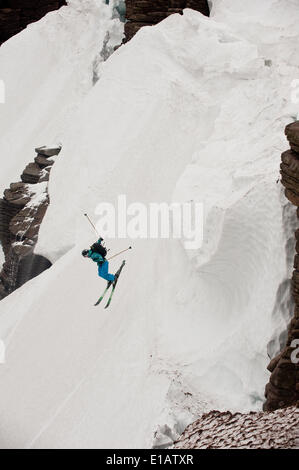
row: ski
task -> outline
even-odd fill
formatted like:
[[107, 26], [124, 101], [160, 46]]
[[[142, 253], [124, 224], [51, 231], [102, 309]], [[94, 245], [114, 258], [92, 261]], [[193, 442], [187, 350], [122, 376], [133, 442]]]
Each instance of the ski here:
[[124, 267], [126, 262], [124, 261], [123, 261], [121, 266], [117, 272], [116, 273], [116, 278], [113, 284], [112, 290], [110, 296], [106, 305], [105, 308], [106, 309], [110, 306], [115, 290], [118, 280], [122, 270]]
[[94, 306], [98, 306], [101, 303], [105, 296], [112, 284], [113, 283], [109, 282], [105, 290], [102, 295], [99, 299], [95, 304]]

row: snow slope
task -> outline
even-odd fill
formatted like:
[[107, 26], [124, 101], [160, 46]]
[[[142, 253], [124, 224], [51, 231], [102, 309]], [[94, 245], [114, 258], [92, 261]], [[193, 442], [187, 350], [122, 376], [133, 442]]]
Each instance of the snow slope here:
[[[277, 183], [280, 154], [286, 147], [283, 134], [284, 125], [292, 120], [297, 111], [290, 99], [290, 81], [299, 74], [295, 59], [299, 47], [297, 28], [299, 16], [295, 2], [267, 0], [245, 4], [239, 0], [214, 0], [211, 19], [191, 10], [168, 18], [157, 26], [144, 28], [127, 44], [116, 51], [104, 65], [100, 79], [80, 103], [63, 135], [63, 149], [51, 173], [50, 192], [51, 204], [42, 226], [37, 251], [53, 260], [54, 266], [0, 303], [0, 335], [7, 343], [7, 364], [0, 367], [0, 443], [2, 447], [146, 447], [166, 445], [203, 411], [213, 408], [237, 410], [260, 409], [267, 377], [268, 352], [272, 356], [279, 347], [278, 339], [288, 320], [288, 287], [286, 282], [291, 270], [290, 256], [295, 215], [286, 202]], [[79, 254], [94, 239], [82, 214], [87, 210], [92, 215], [98, 202], [115, 202], [118, 194], [126, 194], [129, 202], [205, 201], [204, 245], [200, 251], [185, 251], [181, 242], [170, 240], [135, 240], [109, 312], [92, 306], [105, 284], [96, 277], [96, 268]], [[109, 240], [113, 252], [126, 246], [131, 240]], [[119, 266], [119, 259], [112, 263], [112, 271]]]
[[117, 19], [112, 19], [113, 2], [108, 6], [100, 0], [69, 0], [67, 5], [56, 11], [48, 13], [43, 19], [30, 25], [26, 29], [3, 44], [0, 50], [0, 79], [4, 81], [6, 102], [0, 105], [0, 152], [5, 162], [1, 167], [0, 189], [1, 193], [8, 183], [17, 180], [24, 167], [34, 156], [33, 148], [55, 141], [60, 141], [78, 105], [92, 86], [94, 77], [102, 60], [101, 53], [108, 31], [110, 35], [109, 46], [113, 47], [121, 42], [123, 27]]

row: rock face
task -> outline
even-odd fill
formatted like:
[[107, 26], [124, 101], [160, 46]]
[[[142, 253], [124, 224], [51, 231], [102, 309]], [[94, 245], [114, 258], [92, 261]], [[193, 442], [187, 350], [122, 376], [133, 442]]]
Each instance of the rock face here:
[[[287, 342], [283, 351], [269, 363], [268, 368], [271, 373], [270, 379], [265, 391], [266, 401], [264, 405], [264, 410], [268, 411], [294, 404], [299, 398], [299, 228], [295, 233], [296, 241], [296, 252], [294, 260], [294, 269], [292, 279], [292, 292], [295, 304], [295, 309], [294, 316], [289, 326]], [[297, 207], [297, 215], [299, 218], [299, 120], [286, 126], [285, 132], [291, 148], [282, 154], [281, 171], [281, 181], [285, 188], [285, 196]]]
[[207, 0], [155, 0], [154, 2], [151, 0], [126, 0], [126, 16], [127, 22], [125, 26], [125, 33], [126, 41], [130, 40], [137, 32], [142, 27], [157, 24], [168, 16], [174, 13], [178, 13], [182, 14], [183, 8], [190, 8], [198, 11], [207, 16], [209, 15], [209, 9]]
[[56, 10], [66, 3], [65, 0], [0, 0], [0, 45], [5, 41], [22, 30], [29, 24], [38, 20], [50, 11]]
[[274, 449], [299, 448], [299, 409], [295, 407], [291, 407], [274, 411], [269, 413], [263, 412], [252, 412], [247, 414], [213, 411], [206, 414], [192, 424], [188, 426], [178, 441], [175, 443], [174, 448], [179, 449], [222, 449], [229, 448], [268, 449]]
[[0, 299], [5, 297], [26, 282], [51, 266], [51, 262], [40, 256], [36, 256], [33, 252], [37, 241], [39, 229], [49, 203], [47, 187], [51, 168], [54, 163], [52, 157], [59, 154], [61, 146], [43, 147], [36, 149], [37, 155], [34, 162], [28, 164], [21, 176], [21, 182], [13, 183], [4, 192], [4, 196], [0, 201], [0, 241], [5, 255], [5, 259], [0, 276]]

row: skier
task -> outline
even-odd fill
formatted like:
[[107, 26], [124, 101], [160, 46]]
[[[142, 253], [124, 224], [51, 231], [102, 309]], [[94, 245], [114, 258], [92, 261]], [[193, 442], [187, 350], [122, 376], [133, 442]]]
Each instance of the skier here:
[[100, 238], [97, 242], [93, 244], [89, 250], [82, 250], [82, 256], [86, 258], [90, 258], [90, 259], [98, 264], [98, 275], [107, 281], [109, 286], [116, 281], [118, 275], [109, 274], [109, 263], [106, 259], [107, 252], [106, 248], [102, 244], [104, 238]]
[[[125, 267], [126, 261], [124, 260], [114, 275], [109, 273], [109, 264], [107, 260], [106, 261], [107, 250], [102, 243], [104, 241], [102, 237], [100, 237], [97, 242], [92, 245], [89, 250], [86, 249], [82, 251], [83, 257], [90, 259], [98, 264], [98, 275], [107, 281], [107, 286], [105, 290], [101, 296], [96, 303], [95, 306], [98, 306], [102, 301], [109, 290], [112, 285], [111, 293], [105, 308], [105, 309], [109, 307], [111, 303], [119, 277], [124, 267]], [[132, 249], [131, 245], [130, 247], [118, 253], [110, 258], [110, 259], [114, 258], [127, 251]], [[94, 229], [96, 231], [97, 231], [95, 226], [90, 219], [86, 212], [85, 216]]]

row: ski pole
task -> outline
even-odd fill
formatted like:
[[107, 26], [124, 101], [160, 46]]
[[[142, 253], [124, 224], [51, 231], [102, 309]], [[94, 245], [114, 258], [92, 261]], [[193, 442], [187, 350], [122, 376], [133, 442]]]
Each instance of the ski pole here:
[[132, 249], [132, 246], [130, 246], [130, 247], [116, 254], [109, 258], [108, 257], [108, 261], [109, 261], [123, 253], [128, 251], [128, 250]]
[[95, 226], [89, 217], [87, 213], [84, 214], [84, 215], [87, 219], [95, 231], [98, 237], [99, 236], [100, 236]]

